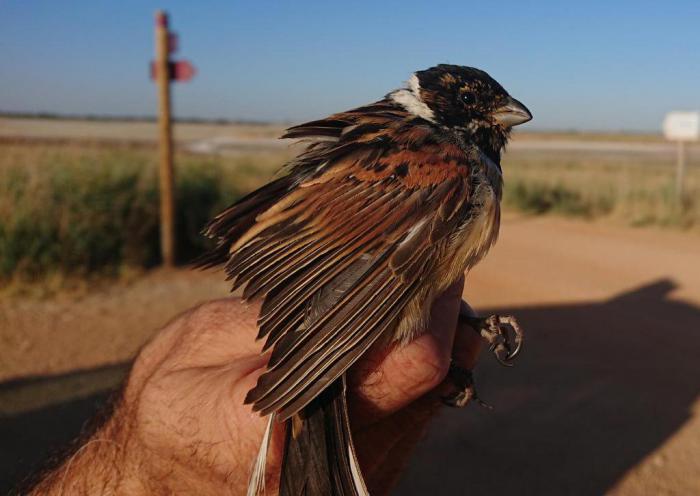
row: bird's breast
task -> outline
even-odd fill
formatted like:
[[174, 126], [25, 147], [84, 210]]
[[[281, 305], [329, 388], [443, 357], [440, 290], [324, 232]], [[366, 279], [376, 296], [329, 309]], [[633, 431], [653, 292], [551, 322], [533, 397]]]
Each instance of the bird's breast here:
[[392, 339], [405, 343], [409, 342], [426, 329], [431, 307], [435, 298], [461, 277], [467, 271], [477, 264], [487, 253], [498, 237], [500, 222], [500, 202], [502, 181], [499, 167], [496, 171], [489, 169], [488, 165], [473, 174], [472, 192], [470, 196], [470, 205], [465, 211], [464, 218], [457, 230], [441, 248], [436, 247], [434, 252], [439, 253], [432, 276], [427, 279], [431, 282], [407, 306]]
[[482, 260], [496, 241], [498, 236], [500, 224], [500, 202], [502, 194], [502, 177], [500, 167], [481, 153], [479, 164], [472, 176], [470, 206], [450, 245], [443, 270], [446, 271], [445, 278], [451, 281], [455, 280]]
[[458, 229], [450, 244], [445, 262], [442, 268], [444, 274], [443, 278], [449, 281], [454, 281], [481, 261], [496, 241], [498, 236], [500, 223], [500, 191], [489, 184], [480, 183], [474, 192], [475, 200], [469, 216]]

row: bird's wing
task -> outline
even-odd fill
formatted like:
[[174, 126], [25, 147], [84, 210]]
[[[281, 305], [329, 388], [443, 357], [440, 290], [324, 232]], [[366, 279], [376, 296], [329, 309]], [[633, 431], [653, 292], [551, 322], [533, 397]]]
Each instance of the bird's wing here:
[[[361, 142], [356, 135], [349, 146], [339, 143], [318, 154], [314, 173], [307, 163], [291, 173], [305, 176], [293, 189], [255, 218], [255, 222], [235, 240], [227, 239], [229, 258], [225, 268], [237, 287], [244, 286], [244, 298], [264, 296], [259, 322], [259, 338], [267, 337], [264, 349], [273, 349], [267, 371], [246, 399], [264, 414], [276, 411], [280, 421], [293, 415], [336, 379], [370, 347], [384, 331], [395, 326], [405, 306], [426, 283], [425, 277], [439, 256], [443, 242], [470, 213], [469, 186], [470, 168], [462, 151], [454, 145], [422, 142], [414, 148], [393, 140], [392, 148], [379, 146], [374, 137]], [[314, 311], [314, 300], [323, 299], [323, 312]], [[402, 134], [403, 139], [415, 141], [419, 136], [414, 132], [413, 137]], [[219, 219], [220, 225], [227, 225], [225, 211]]]

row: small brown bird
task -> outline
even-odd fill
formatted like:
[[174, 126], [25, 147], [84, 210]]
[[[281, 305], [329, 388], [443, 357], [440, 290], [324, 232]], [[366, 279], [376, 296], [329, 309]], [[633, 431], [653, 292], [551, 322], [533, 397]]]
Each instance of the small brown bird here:
[[[394, 91], [375, 103], [290, 128], [283, 137], [308, 141], [305, 151], [286, 166], [286, 174], [251, 193], [216, 217], [208, 226], [205, 233], [216, 240], [216, 247], [199, 262], [203, 266], [223, 265], [235, 288], [244, 286], [243, 298], [263, 297], [258, 338], [266, 338], [264, 350], [273, 349], [267, 369], [245, 400], [270, 421], [250, 483], [249, 494], [258, 494], [263, 484], [267, 445], [273, 420], [288, 423], [280, 490], [282, 495], [367, 495], [355, 454], [347, 416], [344, 373], [375, 343], [409, 342], [425, 329], [433, 300], [483, 258], [496, 240], [499, 228], [502, 179], [500, 158], [512, 127], [532, 119], [531, 113], [483, 70], [445, 64], [414, 73], [405, 88]], [[499, 359], [508, 364], [520, 349], [520, 333], [515, 323], [516, 345], [513, 349], [504, 326], [515, 321], [494, 317], [473, 320], [472, 324], [489, 340]], [[461, 406], [474, 396], [470, 375], [456, 369], [461, 388], [446, 402]]]

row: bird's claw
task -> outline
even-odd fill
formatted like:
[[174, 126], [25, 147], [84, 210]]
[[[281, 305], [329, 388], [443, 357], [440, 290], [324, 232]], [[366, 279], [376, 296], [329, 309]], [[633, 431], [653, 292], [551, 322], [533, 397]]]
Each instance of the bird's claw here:
[[474, 401], [481, 406], [493, 411], [493, 407], [480, 399], [476, 391], [473, 375], [472, 371], [459, 366], [452, 362], [449, 369], [448, 376], [456, 387], [454, 391], [447, 395], [442, 397], [442, 402], [449, 407], [461, 408], [467, 405], [470, 401]]
[[513, 366], [513, 361], [521, 352], [524, 339], [524, 334], [515, 317], [494, 315], [485, 318], [475, 317], [462, 313], [459, 317], [466, 321], [468, 325], [480, 334], [489, 344], [489, 348], [499, 363], [509, 367]]

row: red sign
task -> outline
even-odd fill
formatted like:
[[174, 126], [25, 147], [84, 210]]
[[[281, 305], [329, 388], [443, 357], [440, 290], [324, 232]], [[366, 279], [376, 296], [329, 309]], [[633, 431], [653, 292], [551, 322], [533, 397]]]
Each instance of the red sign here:
[[178, 61], [171, 64], [170, 76], [171, 80], [179, 81], [184, 82], [191, 80], [195, 75], [196, 71], [193, 65], [189, 61], [183, 60], [185, 61]]
[[[182, 61], [175, 61], [169, 62], [169, 79], [172, 81], [186, 82], [192, 79], [196, 73], [196, 69], [194, 67], [189, 61], [184, 60]], [[157, 69], [155, 62], [150, 62], [150, 77], [153, 81], [156, 79]]]

